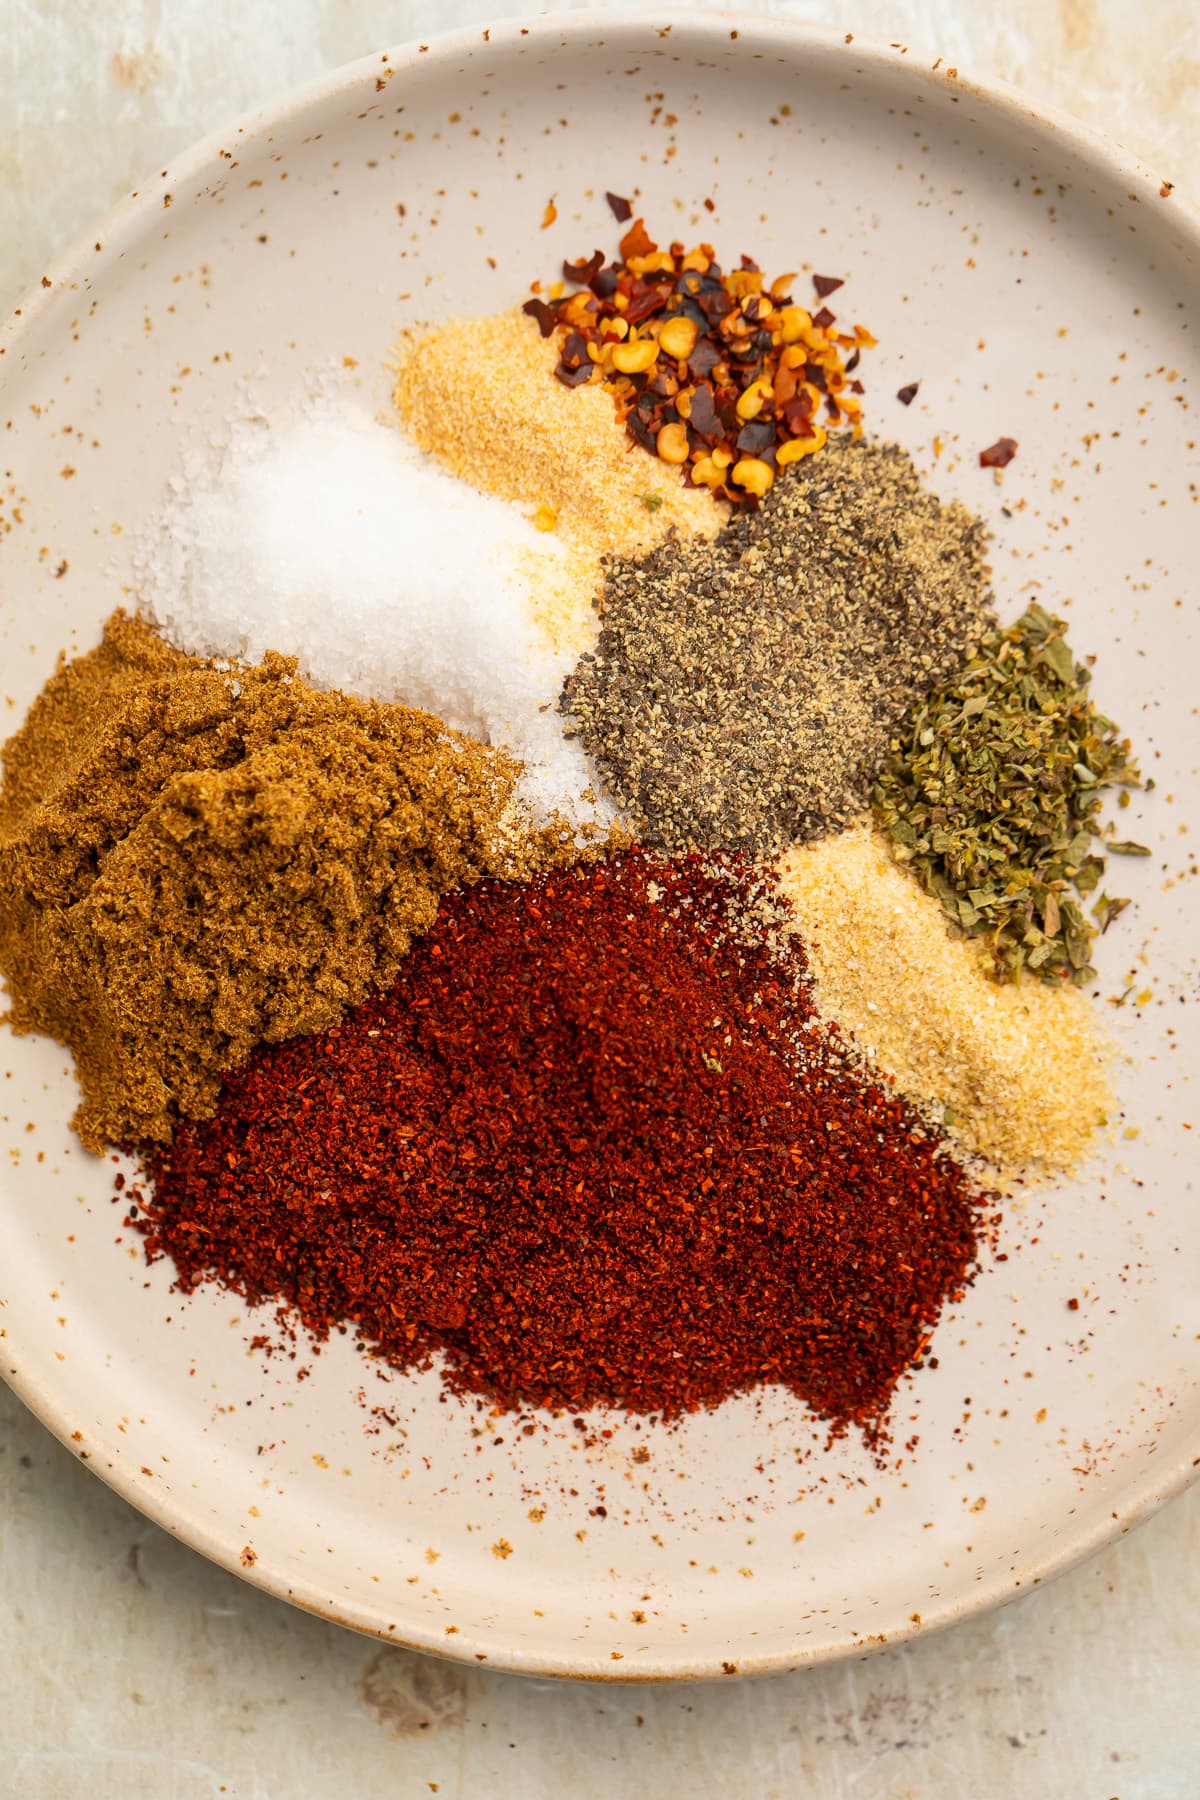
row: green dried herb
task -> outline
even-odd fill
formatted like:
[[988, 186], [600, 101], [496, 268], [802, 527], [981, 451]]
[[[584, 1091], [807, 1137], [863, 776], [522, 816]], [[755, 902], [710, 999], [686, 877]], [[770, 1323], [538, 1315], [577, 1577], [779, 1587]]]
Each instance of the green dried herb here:
[[652, 513], [658, 511], [663, 506], [663, 499], [661, 495], [651, 492], [647, 492], [641, 496], [642, 502], [646, 509]]
[[980, 939], [985, 966], [999, 979], [1014, 979], [1026, 968], [1046, 980], [1066, 979], [1081, 985], [1093, 979], [1090, 944], [1129, 902], [1100, 894], [1088, 919], [1081, 900], [1098, 889], [1106, 862], [1093, 846], [1128, 856], [1150, 854], [1143, 846], [1110, 837], [1098, 818], [1104, 788], [1141, 785], [1129, 744], [1089, 700], [1090, 671], [1075, 660], [1065, 639], [1066, 625], [1034, 603], [1014, 626], [988, 633], [962, 674], [908, 714], [873, 789], [874, 811], [898, 851], [964, 934]]

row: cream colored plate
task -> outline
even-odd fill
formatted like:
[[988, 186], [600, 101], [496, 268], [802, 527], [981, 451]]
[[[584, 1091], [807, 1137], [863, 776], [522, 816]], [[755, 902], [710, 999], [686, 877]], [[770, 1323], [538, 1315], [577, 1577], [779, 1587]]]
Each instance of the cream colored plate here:
[[[1156, 854], [1119, 870], [1138, 902], [1102, 943], [1104, 1011], [1135, 1063], [1122, 1077], [1127, 1130], [1088, 1179], [1010, 1212], [1006, 1263], [990, 1270], [937, 1333], [938, 1361], [903, 1392], [899, 1436], [920, 1441], [883, 1473], [851, 1443], [831, 1449], [791, 1398], [731, 1404], [674, 1432], [614, 1419], [607, 1440], [549, 1422], [530, 1435], [439, 1398], [436, 1379], [387, 1379], [338, 1338], [300, 1383], [295, 1364], [249, 1351], [255, 1321], [215, 1289], [182, 1303], [121, 1234], [108, 1165], [87, 1158], [66, 1131], [74, 1090], [63, 1052], [45, 1041], [0, 1041], [3, 1372], [50, 1427], [125, 1497], [203, 1552], [301, 1606], [385, 1638], [510, 1668], [599, 1677], [693, 1676], [769, 1669], [859, 1652], [997, 1605], [1105, 1543], [1186, 1483], [1200, 1454], [1198, 1262], [1195, 959], [1197, 449], [1198, 223], [1148, 174], [1065, 120], [918, 57], [770, 23], [712, 18], [668, 25], [577, 15], [482, 30], [372, 58], [229, 130], [156, 176], [45, 277], [0, 334], [0, 641], [8, 719], [14, 726], [62, 649], [89, 645], [130, 575], [130, 545], [190, 449], [218, 443], [232, 414], [283, 407], [321, 370], [384, 405], [388, 347], [401, 321], [498, 308], [569, 256], [616, 243], [602, 191], [640, 192], [653, 232], [713, 238], [725, 257], [849, 276], [838, 314], [870, 323], [882, 342], [864, 364], [871, 429], [905, 441], [945, 494], [960, 494], [995, 526], [998, 591], [1012, 612], [1035, 590], [1073, 617], [1078, 646], [1097, 653], [1099, 698], [1136, 736], [1158, 789], [1129, 819]], [[1021, 445], [1001, 484], [978, 468], [977, 451], [1004, 433]], [[917, 378], [921, 392], [906, 411], [894, 391]]]

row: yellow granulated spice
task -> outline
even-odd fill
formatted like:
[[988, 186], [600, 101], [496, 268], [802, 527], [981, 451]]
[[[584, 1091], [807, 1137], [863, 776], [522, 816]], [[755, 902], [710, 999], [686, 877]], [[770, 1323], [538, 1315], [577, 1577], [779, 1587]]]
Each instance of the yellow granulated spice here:
[[854, 1037], [856, 1046], [912, 1102], [943, 1123], [950, 1138], [1005, 1179], [1060, 1175], [1080, 1164], [1111, 1112], [1110, 1051], [1080, 990], [1031, 981], [1000, 985], [983, 972], [975, 945], [950, 933], [938, 902], [894, 861], [882, 841], [864, 825], [810, 846], [789, 848], [777, 866], [779, 881], [806, 951], [820, 1011]]
[[516, 566], [527, 582], [533, 619], [553, 656], [575, 660], [594, 647], [599, 625], [591, 600], [602, 584], [598, 557], [558, 537], [561, 554], [547, 557], [532, 550], [518, 550], [515, 555]]
[[654, 546], [670, 535], [714, 537], [730, 513], [705, 490], [685, 488], [676, 469], [632, 445], [618, 418], [610, 395], [597, 385], [569, 390], [554, 378], [557, 342], [541, 338], [535, 321], [516, 310], [487, 317], [450, 322], [400, 345], [393, 396], [402, 425], [418, 446], [471, 486], [526, 506], [533, 521], [557, 530], [575, 553], [574, 578], [537, 594], [538, 619], [555, 649], [586, 649], [596, 634], [591, 600], [599, 588], [601, 559], [608, 554], [630, 556]]

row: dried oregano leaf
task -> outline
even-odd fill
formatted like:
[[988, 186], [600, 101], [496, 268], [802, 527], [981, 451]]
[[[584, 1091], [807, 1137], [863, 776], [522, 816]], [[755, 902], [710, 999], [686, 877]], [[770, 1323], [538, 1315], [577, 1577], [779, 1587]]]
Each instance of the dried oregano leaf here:
[[960, 676], [906, 716], [873, 789], [874, 811], [897, 849], [960, 930], [980, 941], [984, 964], [999, 979], [1014, 979], [1026, 968], [1046, 980], [1090, 981], [1090, 943], [1128, 904], [1101, 892], [1088, 919], [1079, 899], [1099, 889], [1106, 860], [1091, 847], [1124, 855], [1148, 855], [1143, 846], [1109, 836], [1099, 820], [1102, 791], [1113, 785], [1140, 786], [1129, 745], [1089, 699], [1090, 673], [1072, 657], [1063, 623], [1034, 602], [1011, 628], [989, 632]]

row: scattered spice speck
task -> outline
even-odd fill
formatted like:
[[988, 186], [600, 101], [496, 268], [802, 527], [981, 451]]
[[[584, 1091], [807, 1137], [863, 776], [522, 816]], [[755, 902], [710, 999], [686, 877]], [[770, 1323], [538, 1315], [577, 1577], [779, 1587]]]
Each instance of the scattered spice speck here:
[[979, 453], [979, 465], [984, 468], [1003, 469], [1013, 460], [1018, 448], [1017, 441], [1010, 437], [1002, 437]]

